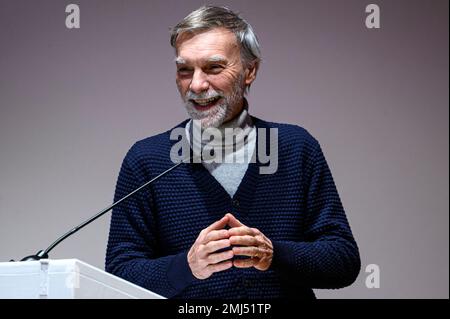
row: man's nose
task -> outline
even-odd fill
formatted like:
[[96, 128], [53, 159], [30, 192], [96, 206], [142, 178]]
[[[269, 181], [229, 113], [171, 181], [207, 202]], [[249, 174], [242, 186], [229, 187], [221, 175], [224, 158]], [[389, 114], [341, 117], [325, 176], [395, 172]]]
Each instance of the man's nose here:
[[209, 83], [207, 80], [207, 76], [204, 72], [200, 70], [196, 70], [193, 75], [192, 80], [190, 84], [190, 90], [195, 93], [198, 94], [202, 92], [207, 91], [209, 87]]

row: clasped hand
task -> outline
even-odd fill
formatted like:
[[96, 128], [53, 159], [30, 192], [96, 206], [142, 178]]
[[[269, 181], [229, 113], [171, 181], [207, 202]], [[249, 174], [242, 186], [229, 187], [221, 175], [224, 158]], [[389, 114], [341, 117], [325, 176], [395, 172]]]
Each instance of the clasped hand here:
[[[222, 218], [201, 231], [198, 237], [189, 251], [187, 256], [189, 265], [194, 276], [199, 279], [205, 279], [211, 276], [213, 273], [223, 271], [232, 267], [243, 268], [247, 268], [254, 267], [261, 271], [267, 270], [271, 266], [273, 255], [273, 247], [272, 243], [262, 232], [255, 228], [248, 227], [235, 218], [232, 214], [228, 213]], [[251, 258], [239, 259], [233, 259], [234, 256], [246, 256]], [[226, 225], [230, 226], [230, 229], [223, 229]], [[231, 247], [233, 249], [222, 250]]]

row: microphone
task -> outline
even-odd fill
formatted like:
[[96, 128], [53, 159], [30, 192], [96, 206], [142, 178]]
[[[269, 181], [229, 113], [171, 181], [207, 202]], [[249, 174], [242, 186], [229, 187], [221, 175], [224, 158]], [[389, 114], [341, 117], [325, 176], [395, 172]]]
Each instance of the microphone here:
[[55, 248], [59, 244], [64, 240], [103, 215], [121, 203], [134, 195], [146, 187], [174, 169], [183, 164], [186, 159], [190, 159], [191, 156], [185, 158], [178, 163], [168, 169], [136, 189], [122, 198], [118, 200], [98, 213], [82, 223], [67, 232], [60, 237], [44, 250], [39, 250], [36, 254], [24, 257], [19, 261], [36, 261], [42, 259], [49, 259], [49, 252]]

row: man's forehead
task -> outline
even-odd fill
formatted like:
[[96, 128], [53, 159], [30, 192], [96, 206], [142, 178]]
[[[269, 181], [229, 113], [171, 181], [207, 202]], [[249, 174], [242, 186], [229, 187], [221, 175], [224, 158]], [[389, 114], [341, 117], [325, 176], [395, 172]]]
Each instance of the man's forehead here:
[[177, 41], [176, 51], [177, 53], [177, 58], [184, 59], [185, 62], [192, 62], [192, 60], [212, 61], [213, 60], [227, 60], [240, 52], [235, 35], [227, 29], [221, 28], [215, 28], [206, 31], [196, 32], [188, 32], [181, 34]]

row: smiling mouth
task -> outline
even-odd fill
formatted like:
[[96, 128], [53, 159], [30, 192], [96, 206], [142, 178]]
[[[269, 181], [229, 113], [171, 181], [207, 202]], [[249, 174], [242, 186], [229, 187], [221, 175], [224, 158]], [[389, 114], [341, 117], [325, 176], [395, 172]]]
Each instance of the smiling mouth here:
[[192, 99], [191, 101], [194, 105], [195, 107], [199, 109], [203, 109], [211, 107], [215, 105], [221, 98], [220, 96], [217, 96], [212, 98], [206, 99]]

